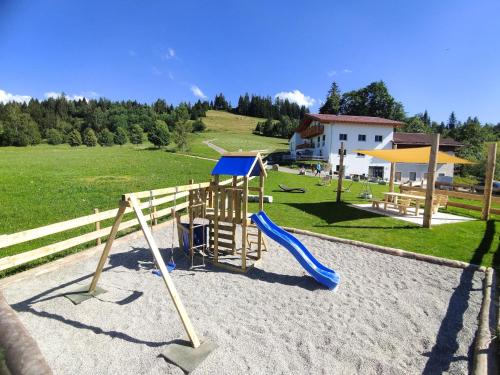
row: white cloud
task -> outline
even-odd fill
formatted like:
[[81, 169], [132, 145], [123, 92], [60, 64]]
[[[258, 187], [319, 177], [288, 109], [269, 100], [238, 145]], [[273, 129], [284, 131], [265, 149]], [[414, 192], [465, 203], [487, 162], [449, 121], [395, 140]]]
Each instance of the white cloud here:
[[3, 90], [0, 90], [0, 103], [17, 102], [28, 102], [31, 98], [31, 96], [23, 95], [18, 95], [9, 93]]
[[343, 69], [343, 73], [352, 73], [352, 70], [348, 69]]
[[156, 66], [152, 66], [152, 74], [154, 75], [161, 76], [162, 74], [162, 73]]
[[190, 89], [195, 96], [203, 99], [207, 99], [207, 97], [198, 86], [194, 85], [191, 85]]
[[332, 77], [336, 75], [337, 73], [337, 71], [335, 70], [331, 70], [327, 72], [327, 75], [330, 77]]
[[304, 95], [301, 91], [297, 90], [292, 90], [294, 91], [284, 92], [280, 92], [275, 95], [275, 98], [279, 98], [284, 100], [287, 99], [291, 102], [294, 102], [301, 106], [303, 105], [307, 107], [309, 107], [315, 104], [316, 100], [314, 98]]
[[[84, 92], [80, 94], [75, 94], [69, 95], [65, 94], [64, 96], [67, 100], [76, 101], [86, 99], [86, 100], [93, 99], [97, 98], [99, 95], [97, 92], [93, 91], [87, 91], [89, 92]], [[54, 92], [55, 91], [50, 91], [45, 93], [44, 94], [45, 98], [51, 98], [55, 99], [61, 97], [62, 93]]]
[[168, 48], [166, 52], [162, 55], [162, 59], [167, 60], [173, 59], [177, 57], [175, 50], [172, 48]]
[[136, 51], [131, 49], [129, 49], [128, 52], [129, 56], [134, 57], [137, 55]]

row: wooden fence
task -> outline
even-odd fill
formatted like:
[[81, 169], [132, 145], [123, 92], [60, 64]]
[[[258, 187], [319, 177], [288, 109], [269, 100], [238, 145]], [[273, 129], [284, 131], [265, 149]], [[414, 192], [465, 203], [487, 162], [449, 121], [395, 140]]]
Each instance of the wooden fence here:
[[[112, 226], [101, 228], [100, 223], [105, 220], [115, 218], [119, 208], [99, 212], [97, 209], [93, 214], [37, 228], [11, 234], [0, 235], [0, 249], [27, 242], [95, 223], [95, 230], [91, 232], [57, 242], [32, 250], [13, 255], [0, 258], [0, 272], [35, 260], [61, 252], [79, 245], [94, 241], [100, 244], [100, 239], [109, 235]], [[133, 193], [137, 199], [141, 200], [140, 205], [141, 210], [150, 209], [153, 215], [148, 214], [146, 220], [155, 222], [161, 218], [166, 218], [176, 211], [181, 211], [188, 207], [189, 203], [186, 199], [189, 195], [190, 190], [210, 187], [210, 182], [200, 183]], [[120, 224], [119, 231], [135, 227], [140, 223], [136, 217]], [[220, 184], [227, 185], [232, 183], [233, 179], [227, 179]], [[132, 213], [133, 209], [129, 207], [124, 213]], [[243, 183], [242, 179], [238, 179], [238, 185]], [[122, 198], [126, 199], [129, 194], [125, 194]], [[172, 208], [175, 200], [175, 210]]]
[[[485, 197], [484, 194], [477, 194], [473, 193], [461, 192], [450, 190], [435, 189], [434, 194], [447, 195], [448, 197], [452, 197], [470, 200], [479, 201], [482, 203], [478, 206], [459, 202], [452, 201], [448, 201], [448, 206], [451, 206], [470, 210], [479, 211], [483, 211], [483, 205]], [[413, 187], [404, 185], [400, 185], [401, 192], [408, 191], [417, 191], [424, 192], [427, 190], [425, 188], [417, 187]], [[490, 200], [494, 203], [500, 203], [500, 197], [492, 196]], [[500, 214], [500, 209], [490, 208], [490, 212], [494, 214]]]

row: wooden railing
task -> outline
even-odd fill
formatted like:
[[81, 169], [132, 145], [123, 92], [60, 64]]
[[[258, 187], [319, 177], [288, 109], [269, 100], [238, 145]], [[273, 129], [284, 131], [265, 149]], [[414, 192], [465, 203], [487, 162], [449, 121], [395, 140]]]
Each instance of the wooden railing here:
[[[15, 233], [0, 235], [0, 249], [16, 245], [92, 224], [96, 224], [96, 230], [88, 233], [46, 245], [42, 247], [17, 254], [0, 258], [0, 272], [44, 257], [49, 256], [80, 245], [106, 237], [110, 233], [111, 225], [100, 229], [100, 222], [105, 220], [114, 218], [117, 214], [119, 208], [116, 208], [73, 219]], [[184, 210], [189, 204], [185, 198], [189, 196], [190, 190], [210, 187], [210, 182], [199, 183], [132, 193], [122, 195], [125, 200], [130, 194], [134, 194], [136, 198], [140, 199], [140, 210], [149, 209], [153, 211], [153, 215], [147, 215], [148, 223], [152, 218], [154, 222], [161, 218], [166, 218], [174, 212]], [[123, 231], [139, 224], [137, 217], [120, 223], [119, 231]], [[219, 183], [224, 186], [232, 183], [232, 178]], [[133, 209], [129, 207], [124, 213], [132, 213]], [[242, 185], [242, 180], [238, 179], [238, 185]], [[173, 204], [175, 200], [175, 211]]]
[[[450, 190], [435, 189], [434, 194], [447, 195], [448, 197], [452, 197], [470, 200], [479, 201], [482, 203], [478, 206], [460, 202], [448, 201], [447, 205], [460, 208], [477, 211], [482, 211], [482, 207], [484, 200], [484, 195], [480, 194], [461, 192]], [[425, 188], [400, 185], [400, 191], [402, 192], [411, 190], [416, 191], [424, 192], [427, 190]], [[494, 203], [500, 203], [500, 197], [492, 196], [491, 201]], [[500, 214], [500, 209], [491, 208], [490, 212], [494, 214]]]

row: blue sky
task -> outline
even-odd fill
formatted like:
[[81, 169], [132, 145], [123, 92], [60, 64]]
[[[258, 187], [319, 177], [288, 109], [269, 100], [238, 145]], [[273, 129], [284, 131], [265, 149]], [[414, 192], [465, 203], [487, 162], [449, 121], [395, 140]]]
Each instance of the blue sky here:
[[461, 120], [476, 114], [482, 122], [500, 123], [500, 1], [443, 0], [439, 1], [326, 1], [224, 1], [126, 1], [0, 0], [0, 100], [21, 99], [25, 96], [42, 98], [63, 91], [71, 97], [91, 97], [102, 96], [112, 99], [134, 99], [149, 103], [160, 97], [174, 104], [222, 92], [236, 105], [239, 94], [246, 92], [274, 96], [281, 93], [309, 105], [312, 112], [316, 111], [332, 80], [336, 80], [343, 91], [360, 88], [375, 80], [384, 80], [395, 98], [403, 103], [408, 115], [428, 110], [433, 120], [446, 120], [453, 109]]

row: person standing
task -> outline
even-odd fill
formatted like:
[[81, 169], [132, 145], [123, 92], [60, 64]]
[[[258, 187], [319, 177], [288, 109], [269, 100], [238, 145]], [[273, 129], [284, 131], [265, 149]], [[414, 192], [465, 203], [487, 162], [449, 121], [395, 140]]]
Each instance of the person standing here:
[[315, 176], [320, 175], [321, 175], [321, 173], [322, 167], [320, 162], [318, 162], [316, 166], [316, 171]]

